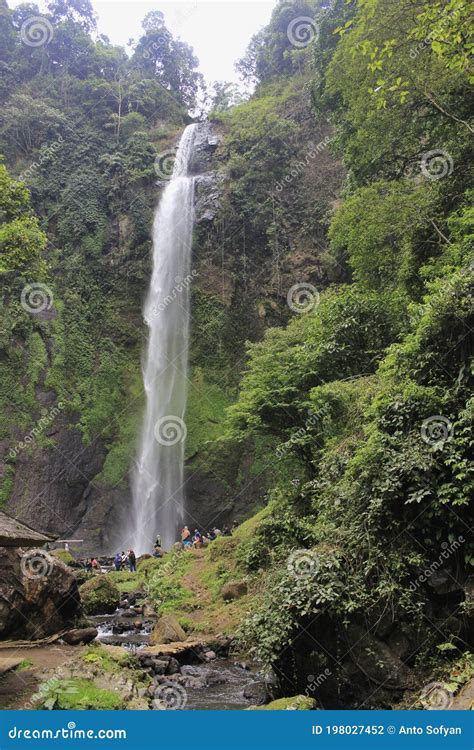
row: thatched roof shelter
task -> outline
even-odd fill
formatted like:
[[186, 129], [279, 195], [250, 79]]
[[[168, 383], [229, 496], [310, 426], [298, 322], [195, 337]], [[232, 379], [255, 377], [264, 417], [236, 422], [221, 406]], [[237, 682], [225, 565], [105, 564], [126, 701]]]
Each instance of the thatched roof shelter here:
[[53, 542], [56, 539], [36, 531], [8, 515], [0, 510], [0, 547], [34, 547]]

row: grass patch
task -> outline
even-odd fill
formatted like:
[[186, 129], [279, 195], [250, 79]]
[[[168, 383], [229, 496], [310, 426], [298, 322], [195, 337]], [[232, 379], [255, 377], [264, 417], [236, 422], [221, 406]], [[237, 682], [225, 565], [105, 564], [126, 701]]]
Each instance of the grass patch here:
[[91, 679], [76, 679], [62, 680], [54, 683], [46, 691], [39, 693], [40, 699], [39, 707], [43, 708], [61, 710], [119, 710], [125, 708], [125, 703], [121, 696], [113, 691], [97, 687]]

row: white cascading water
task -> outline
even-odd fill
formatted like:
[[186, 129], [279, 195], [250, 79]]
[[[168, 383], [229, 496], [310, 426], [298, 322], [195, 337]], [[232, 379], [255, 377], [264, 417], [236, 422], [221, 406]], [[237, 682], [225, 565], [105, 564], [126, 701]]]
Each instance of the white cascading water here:
[[197, 125], [188, 125], [184, 131], [179, 144], [171, 178], [164, 191], [155, 213], [153, 228], [153, 267], [150, 285], [144, 308], [144, 318], [149, 330], [149, 335], [143, 376], [146, 399], [146, 408], [140, 437], [138, 458], [133, 477], [133, 521], [132, 546], [137, 554], [152, 552], [157, 534], [161, 535], [162, 545], [167, 550], [178, 538], [177, 534], [183, 518], [183, 471], [186, 430], [184, 419], [186, 405], [189, 334], [189, 297], [190, 265], [194, 212], [194, 178], [187, 173]]

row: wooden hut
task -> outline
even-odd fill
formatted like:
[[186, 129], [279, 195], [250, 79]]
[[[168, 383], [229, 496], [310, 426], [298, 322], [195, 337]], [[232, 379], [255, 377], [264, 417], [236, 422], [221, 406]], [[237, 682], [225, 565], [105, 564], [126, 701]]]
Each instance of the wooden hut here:
[[0, 510], [0, 547], [38, 547], [48, 543], [54, 542], [56, 537], [51, 537], [34, 530], [13, 518], [4, 512]]

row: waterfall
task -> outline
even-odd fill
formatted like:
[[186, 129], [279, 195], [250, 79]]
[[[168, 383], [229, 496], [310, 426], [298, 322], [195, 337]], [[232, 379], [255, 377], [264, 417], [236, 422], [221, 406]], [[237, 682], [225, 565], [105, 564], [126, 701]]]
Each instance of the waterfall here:
[[189, 125], [184, 131], [179, 144], [170, 181], [165, 188], [155, 214], [153, 226], [153, 267], [148, 294], [144, 306], [144, 319], [149, 329], [147, 349], [143, 372], [146, 406], [140, 437], [138, 457], [133, 474], [133, 524], [132, 545], [137, 554], [152, 552], [157, 533], [161, 535], [163, 548], [168, 549], [177, 539], [177, 533], [183, 518], [183, 471], [186, 430], [184, 419], [186, 405], [189, 332], [189, 304], [190, 264], [194, 211], [194, 177], [187, 175], [197, 125]]

